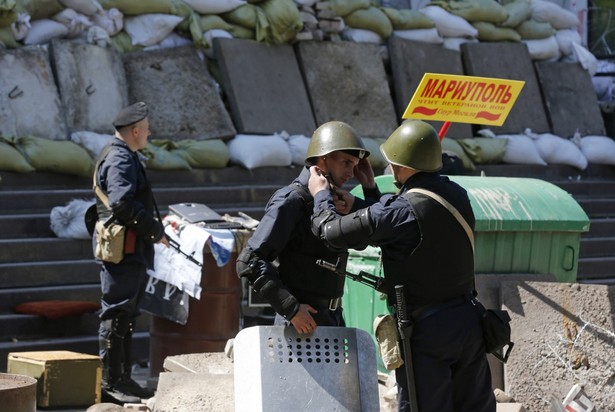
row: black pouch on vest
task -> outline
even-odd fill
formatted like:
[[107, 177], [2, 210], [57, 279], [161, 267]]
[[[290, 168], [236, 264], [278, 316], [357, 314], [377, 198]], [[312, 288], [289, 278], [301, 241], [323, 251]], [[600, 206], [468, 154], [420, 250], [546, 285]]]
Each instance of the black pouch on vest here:
[[[486, 352], [491, 354], [503, 363], [506, 363], [514, 344], [511, 340], [511, 330], [510, 323], [511, 319], [507, 311], [494, 309], [486, 309], [479, 300], [473, 299], [472, 302], [479, 312]], [[498, 352], [503, 350], [503, 355]], [[504, 351], [505, 346], [506, 350]]]

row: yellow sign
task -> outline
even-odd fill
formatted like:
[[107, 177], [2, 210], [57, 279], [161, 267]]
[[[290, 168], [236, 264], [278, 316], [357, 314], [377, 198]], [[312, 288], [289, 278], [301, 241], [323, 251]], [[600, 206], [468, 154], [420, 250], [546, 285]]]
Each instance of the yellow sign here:
[[501, 126], [504, 122], [525, 83], [524, 81], [457, 75], [453, 75], [426, 73], [420, 83], [402, 117], [419, 119]]

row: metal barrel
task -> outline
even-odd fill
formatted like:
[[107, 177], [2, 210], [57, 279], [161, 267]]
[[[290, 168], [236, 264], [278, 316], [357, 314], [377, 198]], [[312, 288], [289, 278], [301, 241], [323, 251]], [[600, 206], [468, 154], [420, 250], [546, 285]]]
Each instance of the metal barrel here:
[[5, 373], [0, 373], [0, 410], [15, 412], [36, 412], [37, 380], [31, 377], [22, 375]]
[[200, 300], [189, 298], [189, 313], [187, 323], [183, 325], [153, 315], [150, 330], [150, 375], [155, 376], [163, 371], [163, 365], [165, 357], [183, 354], [224, 351], [228, 339], [233, 338], [239, 331], [240, 323], [241, 283], [236, 273], [235, 266], [237, 255], [236, 251], [232, 253], [228, 263], [222, 267], [218, 267], [215, 260], [207, 245], [204, 250], [203, 267], [201, 273], [201, 284], [202, 290]]

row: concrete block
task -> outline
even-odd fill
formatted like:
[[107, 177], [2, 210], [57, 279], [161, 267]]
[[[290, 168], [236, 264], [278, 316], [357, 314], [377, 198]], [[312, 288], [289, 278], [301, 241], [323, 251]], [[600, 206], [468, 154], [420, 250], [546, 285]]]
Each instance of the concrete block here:
[[536, 133], [550, 132], [550, 127], [533, 64], [526, 45], [522, 43], [502, 42], [482, 42], [480, 43], [465, 43], [461, 45], [462, 60], [467, 75], [525, 81], [525, 84], [517, 100], [513, 106], [506, 120], [502, 126], [498, 127], [488, 126], [495, 134], [518, 134], [529, 128]]
[[292, 46], [288, 45], [269, 45], [249, 40], [217, 38], [214, 42], [214, 51], [220, 67], [223, 86], [227, 96], [233, 119], [239, 133], [254, 134], [271, 134], [285, 130], [290, 134], [302, 134], [310, 136], [316, 127], [309, 99]]
[[615, 411], [615, 400], [609, 384], [613, 379], [613, 360], [615, 356], [615, 320], [612, 314], [615, 303], [615, 285], [600, 285], [530, 281], [524, 282], [502, 282], [502, 297], [503, 307], [511, 316], [512, 337], [515, 347], [505, 367], [506, 392], [530, 411], [548, 410], [549, 398], [564, 399], [569, 390], [577, 383], [583, 384], [585, 393], [599, 411]]
[[191, 411], [234, 411], [234, 384], [233, 375], [219, 375], [200, 373], [196, 374], [188, 373], [162, 372], [160, 376], [155, 401], [154, 412]]
[[[447, 49], [440, 45], [403, 39], [397, 36], [391, 36], [388, 40], [390, 64], [394, 82], [394, 92], [397, 114], [400, 119], [403, 114], [425, 73], [437, 73], [457, 75], [464, 75], [460, 52]], [[447, 136], [457, 138], [469, 138], [473, 137], [472, 125], [461, 123], [453, 123], [449, 129]], [[438, 121], [428, 121], [438, 131], [444, 122]]]
[[572, 137], [577, 130], [582, 136], [589, 135], [597, 135], [604, 136], [606, 132], [604, 122], [589, 73], [578, 63], [546, 62], [535, 62], [537, 76], [544, 98], [546, 111], [550, 119], [553, 133], [564, 138]]
[[496, 412], [526, 412], [526, 410], [521, 403], [497, 403], [496, 406]]
[[398, 125], [392, 98], [378, 45], [352, 42], [300, 42], [296, 49], [302, 69], [316, 120], [318, 125], [331, 120], [345, 121], [352, 126], [364, 137], [388, 137]]
[[128, 104], [127, 86], [123, 63], [120, 54], [111, 48], [105, 48], [94, 45], [77, 43], [63, 40], [55, 40], [51, 42], [50, 55], [56, 70], [58, 88], [66, 111], [67, 126], [69, 133], [86, 130], [99, 133], [114, 134], [112, 123], [120, 109]]
[[176, 48], [133, 52], [122, 54], [128, 85], [129, 102], [146, 101], [150, 109], [150, 127], [153, 138], [179, 140], [188, 138], [195, 139], [225, 139], [233, 137], [236, 133], [232, 120], [223, 103], [214, 81], [207, 68], [202, 53], [192, 46], [184, 46]]
[[48, 50], [43, 47], [34, 46], [15, 49], [0, 49], [0, 134], [7, 136], [19, 136], [30, 135], [57, 140], [67, 140], [68, 136], [64, 108], [61, 102], [51, 68]]
[[206, 373], [213, 374], [233, 374], [233, 361], [223, 352], [206, 352], [202, 353], [198, 353], [169, 356], [165, 358], [163, 365], [165, 371], [172, 372]]

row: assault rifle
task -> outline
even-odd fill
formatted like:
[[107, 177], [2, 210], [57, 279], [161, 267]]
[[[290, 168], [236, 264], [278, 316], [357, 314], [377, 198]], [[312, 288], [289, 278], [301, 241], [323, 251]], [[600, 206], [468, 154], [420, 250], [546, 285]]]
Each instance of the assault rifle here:
[[384, 278], [370, 274], [364, 271], [360, 271], [356, 274], [346, 271], [346, 260], [340, 257], [335, 264], [329, 262], [322, 259], [315, 260], [317, 265], [332, 271], [342, 276], [345, 276], [355, 281], [373, 288], [377, 291], [382, 293], [386, 293], [386, 288]]
[[167, 239], [171, 247], [173, 247], [176, 251], [182, 255], [188, 260], [193, 263], [202, 268], [203, 265], [191, 255], [188, 254], [180, 249], [180, 244], [174, 240], [167, 236]]

